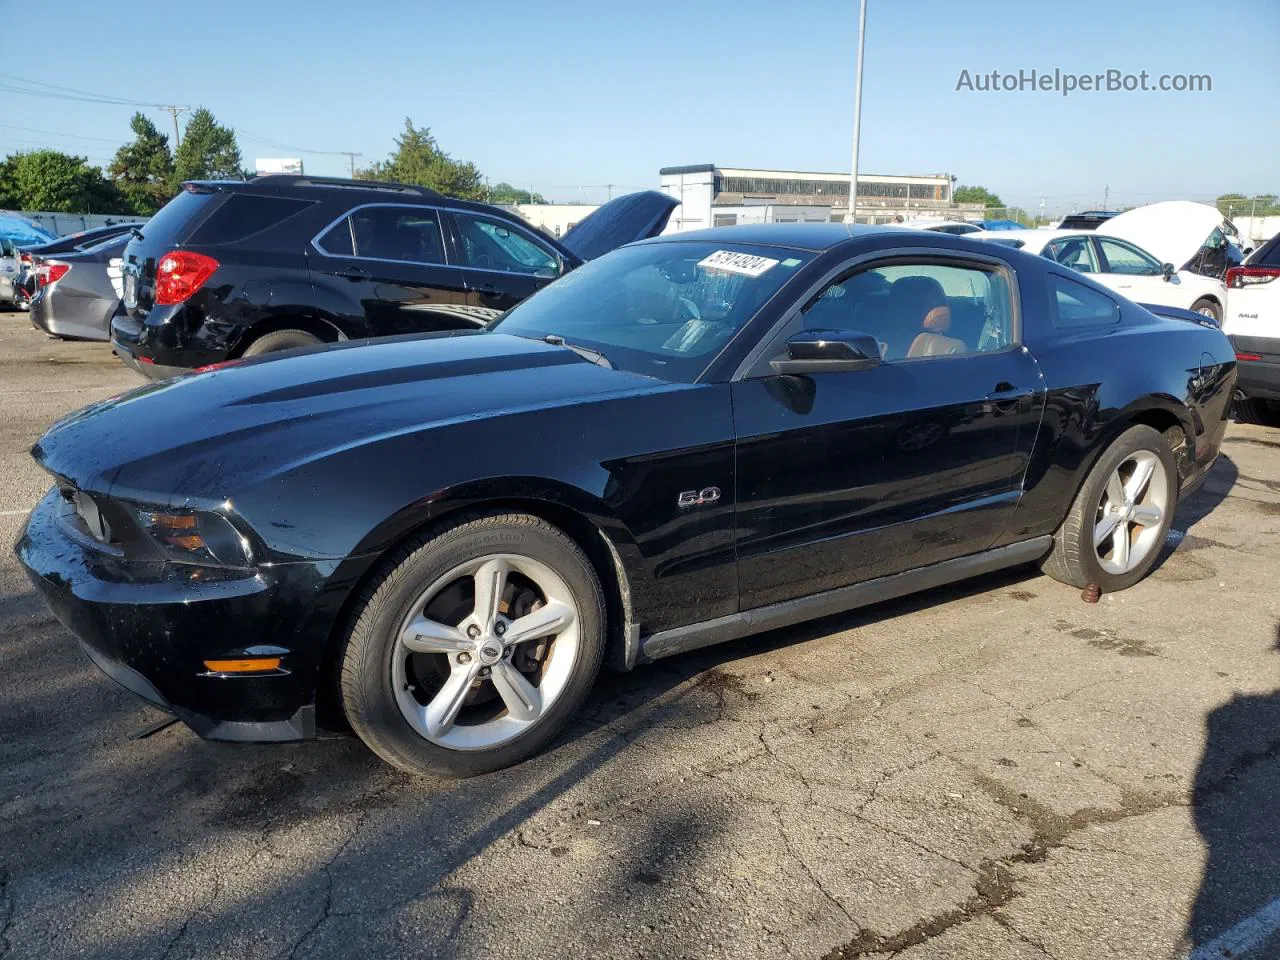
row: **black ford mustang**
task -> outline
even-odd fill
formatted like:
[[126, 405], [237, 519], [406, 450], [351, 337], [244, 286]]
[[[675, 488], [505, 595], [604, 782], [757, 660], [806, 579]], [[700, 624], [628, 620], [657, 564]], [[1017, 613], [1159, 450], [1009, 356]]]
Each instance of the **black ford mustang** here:
[[20, 535], [16, 551], [49, 604], [106, 673], [211, 739], [268, 740], [308, 737], [331, 710], [388, 761], [407, 770], [470, 774], [510, 765], [546, 745], [582, 702], [603, 662], [622, 667], [1028, 561], [1067, 583], [1119, 591], [1144, 577], [1157, 558], [1179, 497], [1203, 477], [1220, 449], [1235, 372], [1233, 351], [1221, 332], [1188, 319], [1160, 318], [1049, 260], [961, 237], [890, 229], [776, 225], [681, 234], [624, 247], [570, 273], [483, 330], [327, 346], [152, 385], [80, 411], [53, 426], [32, 451], [57, 480]]

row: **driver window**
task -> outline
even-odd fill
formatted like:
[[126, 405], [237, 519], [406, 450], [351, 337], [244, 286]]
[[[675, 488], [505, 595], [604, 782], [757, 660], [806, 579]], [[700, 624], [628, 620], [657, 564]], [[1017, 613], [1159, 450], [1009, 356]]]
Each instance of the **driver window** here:
[[1138, 276], [1154, 276], [1162, 274], [1161, 266], [1155, 260], [1136, 248], [1120, 242], [1100, 237], [1098, 239], [1103, 257], [1107, 264], [1109, 273]]
[[803, 329], [845, 329], [869, 334], [878, 341], [883, 361], [892, 361], [1002, 350], [1014, 343], [1010, 289], [1005, 275], [998, 271], [936, 263], [908, 264], [898, 263], [855, 272], [835, 280], [809, 302], [802, 314]]
[[546, 277], [556, 276], [559, 272], [559, 261], [557, 257], [515, 228], [500, 221], [455, 210], [463, 257], [461, 265], [481, 269]]

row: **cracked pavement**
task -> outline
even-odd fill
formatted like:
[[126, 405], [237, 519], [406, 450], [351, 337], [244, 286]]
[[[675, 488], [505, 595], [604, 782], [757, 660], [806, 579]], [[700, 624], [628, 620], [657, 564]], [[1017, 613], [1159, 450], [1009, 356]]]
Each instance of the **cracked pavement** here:
[[[1280, 520], [1280, 432], [1235, 424], [1207, 486], [1181, 506], [1166, 557], [1148, 581], [1091, 607], [1075, 592], [1027, 568], [603, 677], [586, 710], [549, 752], [511, 771], [467, 781], [414, 780], [387, 768], [350, 736], [275, 747], [202, 743], [180, 725], [129, 739], [161, 716], [100, 676], [31, 593], [7, 548], [0, 561], [0, 956], [16, 958], [349, 957], [819, 958], [896, 957], [908, 960], [1184, 957], [1280, 895], [1280, 698], [1276, 678]], [[137, 383], [100, 344], [53, 343], [34, 333], [23, 314], [0, 314], [0, 531], [7, 546], [47, 483], [24, 451], [57, 415]], [[1250, 955], [1280, 957], [1275, 937]]]

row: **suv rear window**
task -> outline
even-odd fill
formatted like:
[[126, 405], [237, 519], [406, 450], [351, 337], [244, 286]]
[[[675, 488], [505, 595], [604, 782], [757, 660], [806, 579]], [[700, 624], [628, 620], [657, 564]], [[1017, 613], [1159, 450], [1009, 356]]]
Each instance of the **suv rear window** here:
[[193, 242], [204, 244], [225, 244], [242, 240], [277, 224], [311, 206], [311, 201], [291, 198], [233, 193], [201, 224], [193, 238]]
[[174, 238], [184, 230], [210, 203], [218, 198], [220, 194], [209, 192], [193, 192], [184, 188], [146, 223], [142, 229], [145, 239], [166, 241]]

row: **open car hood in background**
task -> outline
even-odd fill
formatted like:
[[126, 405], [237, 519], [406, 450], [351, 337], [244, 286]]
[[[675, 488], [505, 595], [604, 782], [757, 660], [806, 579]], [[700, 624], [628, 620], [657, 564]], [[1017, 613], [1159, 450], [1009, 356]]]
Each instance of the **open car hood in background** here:
[[1128, 241], [1149, 252], [1163, 263], [1172, 263], [1176, 269], [1184, 269], [1204, 245], [1215, 228], [1223, 227], [1224, 217], [1214, 206], [1190, 201], [1165, 201], [1146, 205], [1120, 214], [1097, 226], [1096, 234], [1113, 236]]
[[560, 240], [560, 244], [585, 263], [623, 245], [659, 235], [666, 226], [672, 211], [679, 205], [679, 201], [667, 194], [657, 191], [643, 191], [618, 197], [601, 206], [571, 228]]

